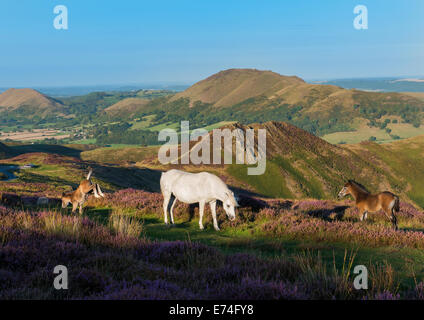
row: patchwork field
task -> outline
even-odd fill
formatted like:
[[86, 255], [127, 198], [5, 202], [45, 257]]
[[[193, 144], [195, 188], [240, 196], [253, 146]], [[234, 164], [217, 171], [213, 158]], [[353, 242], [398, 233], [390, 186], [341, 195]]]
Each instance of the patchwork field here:
[[30, 131], [24, 130], [16, 132], [0, 132], [0, 140], [26, 141], [41, 141], [48, 138], [53, 138], [60, 139], [69, 138], [70, 134], [57, 130], [51, 129], [35, 129]]
[[353, 144], [365, 141], [369, 141], [371, 137], [375, 137], [375, 141], [379, 143], [387, 143], [397, 141], [393, 137], [398, 135], [398, 139], [404, 139], [422, 135], [424, 134], [424, 126], [415, 127], [411, 124], [401, 123], [399, 119], [397, 123], [388, 123], [387, 128], [391, 130], [389, 134], [386, 129], [382, 129], [377, 127], [372, 127], [368, 126], [366, 121], [355, 121], [354, 125], [355, 129], [354, 131], [344, 132], [336, 132], [322, 136], [323, 139], [333, 144]]

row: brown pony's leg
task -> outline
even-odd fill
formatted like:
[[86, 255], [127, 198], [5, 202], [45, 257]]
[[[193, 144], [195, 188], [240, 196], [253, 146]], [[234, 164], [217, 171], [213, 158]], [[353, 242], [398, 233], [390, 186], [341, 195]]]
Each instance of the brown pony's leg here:
[[369, 213], [365, 210], [364, 210], [361, 215], [360, 220], [361, 221], [363, 221], [367, 219], [367, 214]]
[[395, 216], [393, 212], [393, 208], [391, 211], [392, 211], [390, 215], [387, 213], [386, 209], [383, 209], [383, 211], [388, 219], [391, 221], [392, 225], [395, 230], [398, 230], [397, 222], [397, 218]]
[[392, 208], [391, 213], [391, 219], [393, 226], [395, 230], [398, 230], [397, 221], [397, 219], [394, 213], [394, 208]]
[[75, 202], [71, 205], [73, 205], [72, 212], [73, 214], [76, 213], [77, 207], [78, 207], [78, 203]]

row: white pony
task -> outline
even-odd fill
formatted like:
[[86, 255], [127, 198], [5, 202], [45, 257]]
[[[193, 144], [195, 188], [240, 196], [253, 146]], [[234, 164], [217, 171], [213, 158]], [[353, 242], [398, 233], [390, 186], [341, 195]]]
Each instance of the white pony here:
[[164, 222], [168, 225], [168, 207], [172, 194], [175, 198], [171, 206], [170, 213], [171, 223], [174, 224], [173, 211], [174, 206], [177, 200], [188, 204], [199, 203], [199, 225], [200, 229], [205, 229], [202, 222], [205, 204], [209, 203], [212, 212], [213, 222], [215, 230], [219, 231], [216, 215], [216, 200], [222, 201], [224, 210], [231, 221], [235, 220], [235, 208], [238, 204], [233, 193], [220, 178], [212, 174], [206, 172], [196, 173], [190, 173], [174, 169], [162, 173], [160, 181], [161, 191], [163, 195], [164, 199], [163, 207], [164, 211]]

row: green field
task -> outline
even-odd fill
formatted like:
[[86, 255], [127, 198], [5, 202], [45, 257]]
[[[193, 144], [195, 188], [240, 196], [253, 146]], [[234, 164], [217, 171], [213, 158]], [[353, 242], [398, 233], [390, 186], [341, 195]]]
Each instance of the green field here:
[[392, 130], [390, 134], [385, 131], [385, 129], [381, 129], [376, 127], [371, 127], [364, 125], [358, 125], [356, 131], [344, 132], [337, 132], [329, 134], [322, 136], [323, 139], [333, 144], [337, 144], [344, 143], [350, 144], [359, 143], [363, 141], [368, 141], [372, 137], [376, 137], [376, 142], [381, 143], [389, 143], [395, 141], [397, 141], [391, 136], [395, 135], [402, 139], [409, 138], [424, 134], [424, 126], [422, 125], [418, 128], [417, 128], [410, 124], [399, 123], [395, 124], [391, 123], [386, 127]]

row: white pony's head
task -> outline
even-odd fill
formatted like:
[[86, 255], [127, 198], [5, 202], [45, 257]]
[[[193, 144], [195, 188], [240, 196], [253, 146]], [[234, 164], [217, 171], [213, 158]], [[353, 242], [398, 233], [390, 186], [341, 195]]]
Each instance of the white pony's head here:
[[226, 213], [226, 214], [230, 221], [234, 221], [236, 216], [235, 215], [235, 207], [237, 207], [239, 206], [233, 192], [229, 190], [225, 193], [225, 199], [223, 202], [223, 207]]

